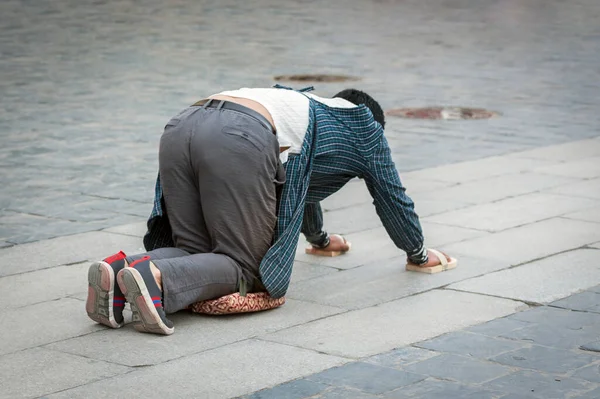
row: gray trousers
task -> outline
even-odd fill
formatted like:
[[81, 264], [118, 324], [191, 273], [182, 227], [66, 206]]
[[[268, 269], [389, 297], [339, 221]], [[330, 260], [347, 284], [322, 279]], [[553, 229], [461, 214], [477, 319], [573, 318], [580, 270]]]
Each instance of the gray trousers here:
[[279, 164], [279, 145], [275, 135], [253, 117], [234, 110], [192, 106], [169, 121], [161, 138], [159, 152], [159, 170], [166, 208], [173, 234], [174, 248], [163, 248], [129, 258], [133, 260], [147, 254], [161, 272], [163, 287], [163, 306], [168, 314], [185, 308], [196, 301], [206, 300], [237, 292], [243, 280], [249, 292], [264, 290], [257, 271], [260, 263], [271, 244], [276, 222], [276, 187], [283, 182], [277, 180]]

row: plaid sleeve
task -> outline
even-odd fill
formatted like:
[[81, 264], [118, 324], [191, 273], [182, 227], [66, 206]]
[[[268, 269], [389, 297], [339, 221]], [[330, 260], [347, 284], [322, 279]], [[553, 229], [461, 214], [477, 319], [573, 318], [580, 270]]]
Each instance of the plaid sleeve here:
[[275, 242], [267, 252], [261, 262], [259, 269], [261, 279], [270, 296], [276, 298], [284, 296], [288, 288], [292, 272], [293, 264], [302, 222], [307, 188], [302, 180], [305, 173], [304, 163], [301, 156], [290, 157], [286, 165], [287, 181], [283, 189], [282, 196], [275, 233]]
[[316, 145], [317, 144], [314, 113], [312, 105], [309, 115], [309, 129], [305, 136], [301, 153], [290, 157], [286, 163], [286, 181], [282, 190], [277, 223], [275, 231], [275, 241], [262, 260], [259, 269], [261, 279], [270, 296], [277, 298], [284, 296], [289, 286], [298, 239], [301, 229], [307, 195], [312, 171]]
[[381, 130], [377, 143], [367, 160], [368, 166], [364, 179], [373, 198], [375, 207], [383, 225], [396, 246], [406, 252], [411, 261], [420, 264], [427, 261], [426, 256], [427, 252], [424, 247], [424, 238], [418, 216], [414, 209], [414, 204], [411, 198], [406, 194], [397, 170], [391, 156], [390, 148]]
[[313, 203], [306, 203], [302, 223], [301, 231], [305, 236], [306, 240], [313, 245], [321, 248], [327, 246], [329, 243], [329, 235], [323, 229], [323, 214], [321, 206], [319, 202]]

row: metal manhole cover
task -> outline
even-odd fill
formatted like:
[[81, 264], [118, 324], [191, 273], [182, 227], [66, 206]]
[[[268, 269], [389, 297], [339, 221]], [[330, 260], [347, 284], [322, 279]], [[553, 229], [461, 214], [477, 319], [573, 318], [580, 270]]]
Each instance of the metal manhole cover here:
[[425, 108], [399, 108], [386, 111], [386, 115], [414, 119], [433, 119], [456, 120], [485, 119], [491, 118], [499, 115], [499, 113], [479, 108], [446, 107], [427, 107]]
[[309, 82], [336, 82], [355, 81], [360, 79], [352, 76], [341, 75], [319, 74], [296, 74], [294, 75], [281, 75], [273, 77], [277, 81]]

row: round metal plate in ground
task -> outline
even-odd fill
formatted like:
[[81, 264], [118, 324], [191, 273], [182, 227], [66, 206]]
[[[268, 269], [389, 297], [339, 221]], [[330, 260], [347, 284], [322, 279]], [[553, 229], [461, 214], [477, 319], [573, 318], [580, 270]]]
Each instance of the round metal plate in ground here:
[[426, 107], [424, 108], [399, 108], [386, 111], [386, 115], [391, 116], [396, 116], [404, 118], [417, 119], [433, 119], [456, 120], [487, 119], [500, 115], [496, 112], [478, 108], [448, 107]]
[[319, 74], [296, 74], [294, 75], [281, 75], [273, 77], [277, 81], [305, 82], [320, 82], [329, 83], [351, 81], [355, 81], [360, 79], [352, 76], [341, 75]]

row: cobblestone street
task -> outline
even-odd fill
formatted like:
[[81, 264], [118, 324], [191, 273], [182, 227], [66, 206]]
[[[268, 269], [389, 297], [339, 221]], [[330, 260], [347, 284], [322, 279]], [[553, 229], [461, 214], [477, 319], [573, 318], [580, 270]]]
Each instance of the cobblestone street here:
[[[507, 399], [600, 398], [600, 112], [600, 3], [596, 0], [412, 0], [326, 1], [58, 0], [2, 0], [0, 6], [0, 289], [6, 296], [0, 308], [0, 398], [118, 398], [371, 399], [426, 398]], [[473, 107], [499, 113], [494, 118], [475, 120], [422, 120], [387, 116], [386, 132], [396, 165], [419, 213], [428, 245], [459, 258], [457, 269], [433, 275], [404, 272], [405, 255], [387, 237], [363, 183], [355, 180], [323, 202], [326, 230], [345, 235], [354, 246], [348, 254], [330, 259], [306, 255], [300, 243], [286, 305], [273, 311], [228, 317], [209, 317], [180, 312], [172, 316], [177, 330], [170, 338], [139, 333], [128, 325], [113, 331], [89, 321], [84, 308], [89, 263], [121, 249], [129, 254], [143, 252], [141, 239], [152, 204], [158, 144], [164, 124], [179, 110], [212, 93], [242, 87], [270, 87], [277, 75], [332, 74], [359, 78], [349, 82], [279, 82], [299, 88], [314, 85], [318, 95], [329, 96], [349, 86], [370, 92], [386, 110], [409, 107]]]

